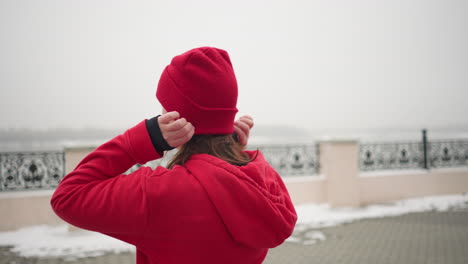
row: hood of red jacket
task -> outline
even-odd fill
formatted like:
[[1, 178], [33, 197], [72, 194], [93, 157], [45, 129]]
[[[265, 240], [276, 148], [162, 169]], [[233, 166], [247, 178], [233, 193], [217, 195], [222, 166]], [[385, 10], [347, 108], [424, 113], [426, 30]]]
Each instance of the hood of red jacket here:
[[206, 191], [209, 197], [223, 221], [226, 228], [234, 240], [249, 247], [258, 248], [273, 248], [284, 242], [292, 233], [297, 219], [297, 215], [287, 190], [280, 176], [266, 161], [260, 151], [246, 151], [254, 160], [245, 166], [234, 166], [216, 157], [204, 154], [193, 155], [185, 165], [188, 170], [195, 176]]

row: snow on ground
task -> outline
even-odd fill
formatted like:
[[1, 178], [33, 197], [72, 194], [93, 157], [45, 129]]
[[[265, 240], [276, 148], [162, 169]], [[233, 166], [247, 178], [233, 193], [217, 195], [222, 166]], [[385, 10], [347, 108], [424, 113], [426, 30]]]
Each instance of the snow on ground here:
[[[455, 210], [468, 207], [468, 194], [462, 195], [436, 196], [403, 200], [385, 204], [372, 205], [361, 208], [332, 208], [324, 204], [308, 204], [295, 206], [299, 217], [294, 233], [287, 241], [306, 245], [310, 245], [326, 239], [325, 235], [318, 229], [342, 224], [364, 219], [394, 216], [414, 212]], [[77, 231], [69, 232], [68, 227], [64, 225], [59, 227], [41, 226], [29, 227], [10, 232], [0, 232], [0, 246], [12, 246], [12, 250], [22, 256], [29, 257], [63, 257], [67, 259], [101, 255], [110, 252], [116, 253], [134, 251], [134, 247], [125, 243], [98, 233], [85, 231]]]
[[[325, 235], [319, 231], [313, 229], [335, 226], [363, 219], [378, 218], [396, 216], [414, 212], [419, 212], [436, 211], [440, 212], [450, 210], [454, 210], [468, 207], [468, 193], [463, 195], [431, 196], [397, 201], [392, 203], [371, 205], [360, 208], [332, 208], [326, 204], [307, 204], [296, 206], [298, 217], [298, 221], [294, 233], [287, 241], [290, 242], [305, 244], [312, 244], [318, 241], [325, 240]], [[308, 237], [309, 233], [314, 231], [316, 232], [314, 237]]]
[[446, 211], [452, 209], [468, 208], [468, 193], [461, 195], [431, 196], [397, 201], [389, 203], [372, 205], [360, 208], [332, 208], [326, 204], [307, 204], [295, 206], [299, 217], [297, 225], [306, 225], [312, 228], [317, 228], [333, 226], [351, 222], [362, 219], [387, 217], [400, 215], [413, 212], [440, 211]]
[[12, 251], [24, 257], [62, 257], [72, 260], [77, 258], [103, 255], [110, 252], [114, 253], [129, 252], [135, 250], [134, 246], [99, 233], [82, 230], [70, 232], [67, 225], [55, 226], [57, 227], [47, 226], [36, 226], [23, 228], [12, 232], [0, 232], [0, 246], [13, 246]]

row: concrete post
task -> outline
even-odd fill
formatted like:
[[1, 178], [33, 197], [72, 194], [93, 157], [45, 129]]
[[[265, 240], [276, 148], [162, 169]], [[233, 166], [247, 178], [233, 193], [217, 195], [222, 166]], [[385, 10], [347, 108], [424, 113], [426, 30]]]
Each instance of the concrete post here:
[[81, 147], [69, 147], [65, 148], [65, 174], [67, 174], [74, 170], [79, 163], [90, 153], [97, 147], [87, 146], [83, 146]]
[[[67, 174], [74, 170], [79, 163], [91, 152], [95, 149], [95, 147], [87, 146], [84, 146], [80, 147], [71, 147], [65, 148], [65, 158], [66, 164], [65, 168], [66, 174]], [[71, 232], [80, 230], [80, 229], [70, 224], [68, 224], [68, 230]]]
[[327, 199], [328, 203], [333, 207], [356, 207], [360, 206], [358, 175], [359, 171], [358, 164], [358, 142], [351, 140], [334, 140], [332, 141], [325, 141], [320, 143], [320, 154], [321, 174], [325, 175], [326, 179]]

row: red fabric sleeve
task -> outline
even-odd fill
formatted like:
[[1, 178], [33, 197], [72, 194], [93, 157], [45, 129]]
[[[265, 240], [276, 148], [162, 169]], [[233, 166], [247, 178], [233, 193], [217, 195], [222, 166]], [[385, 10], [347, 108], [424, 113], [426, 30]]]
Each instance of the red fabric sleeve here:
[[143, 234], [147, 225], [148, 212], [146, 192], [146, 176], [153, 172], [150, 168], [143, 167], [129, 175], [120, 175], [137, 163], [142, 164], [161, 157], [154, 148], [144, 122], [143, 121], [131, 129], [100, 146], [82, 160], [76, 168], [63, 179], [57, 188], [51, 200], [52, 207], [56, 214], [68, 223], [81, 228], [111, 234], [130, 235]]

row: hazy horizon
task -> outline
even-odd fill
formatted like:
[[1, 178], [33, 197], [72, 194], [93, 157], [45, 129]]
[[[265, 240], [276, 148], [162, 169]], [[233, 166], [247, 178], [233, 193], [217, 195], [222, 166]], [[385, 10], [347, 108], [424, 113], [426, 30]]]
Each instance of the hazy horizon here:
[[[305, 129], [275, 125], [256, 125], [251, 132], [249, 146], [279, 144], [279, 145], [290, 144], [314, 144], [324, 140], [356, 140], [362, 142], [390, 142], [421, 141], [422, 135], [422, 129], [404, 129], [400, 128], [390, 129], [379, 129], [371, 130], [367, 129], [359, 130], [349, 130], [332, 131], [318, 130], [314, 131]], [[32, 129], [0, 130], [0, 152], [45, 151], [55, 150], [60, 151], [68, 147], [82, 147], [84, 146], [95, 147], [103, 143], [117, 135], [123, 133], [125, 129], [109, 129], [85, 128], [81, 129], [71, 128], [56, 129], [36, 130]], [[452, 140], [461, 139], [468, 140], [468, 130], [447, 129], [436, 129], [428, 130], [428, 138], [430, 141], [437, 140]]]

